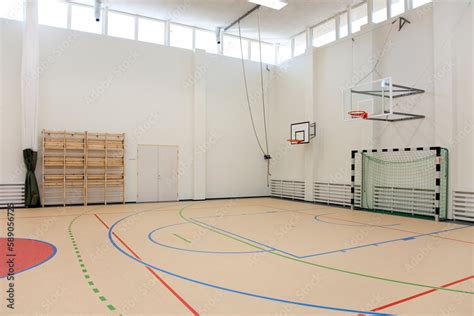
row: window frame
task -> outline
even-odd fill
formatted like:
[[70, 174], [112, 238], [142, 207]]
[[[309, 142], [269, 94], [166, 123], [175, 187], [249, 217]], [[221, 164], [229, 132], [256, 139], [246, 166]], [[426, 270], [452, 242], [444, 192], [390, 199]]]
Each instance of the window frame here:
[[[312, 28], [312, 47], [316, 47], [316, 48], [324, 46], [334, 42], [338, 39], [338, 33], [337, 29], [338, 25], [337, 20], [337, 16], [334, 16], [320, 23]], [[323, 34], [319, 38], [326, 35], [331, 33], [334, 32], [334, 39], [317, 46], [315, 42], [316, 40], [316, 29], [319, 27], [324, 27], [327, 23], [332, 22], [333, 26], [334, 26], [334, 30]]]
[[[166, 21], [161, 20], [142, 16], [137, 16], [136, 25], [136, 40], [141, 42], [154, 44], [159, 45], [166, 45], [167, 29], [167, 25]], [[149, 21], [163, 24], [163, 35], [162, 33], [163, 38], [163, 42], [161, 43], [154, 42], [142, 40], [140, 38], [140, 20], [147, 20]]]
[[[195, 49], [195, 28], [191, 26], [185, 25], [183, 24], [170, 22], [169, 24], [168, 22], [169, 27], [167, 31], [168, 31], [168, 35], [169, 41], [167, 46], [172, 47], [184, 49], [193, 50]], [[182, 27], [180, 28], [189, 29], [191, 32], [191, 40], [190, 47], [185, 47], [172, 45], [172, 38], [171, 36], [172, 32], [172, 28], [173, 26]]]
[[68, 26], [70, 30], [89, 33], [91, 34], [102, 35], [107, 35], [104, 31], [107, 25], [106, 21], [107, 19], [107, 9], [102, 8], [101, 11], [101, 15], [103, 18], [98, 22], [94, 22], [96, 23], [100, 23], [100, 32], [96, 33], [97, 32], [85, 31], [86, 30], [73, 29], [73, 8], [75, 7], [79, 7], [88, 8], [94, 11], [94, 7], [89, 5], [80, 3], [74, 3], [76, 2], [72, 3], [69, 3], [68, 18]]
[[[106, 33], [105, 35], [112, 37], [126, 39], [133, 40], [137, 40], [138, 38], [138, 31], [137, 26], [138, 20], [138, 16], [133, 14], [126, 13], [119, 11], [111, 10], [107, 9], [106, 12], [107, 17], [105, 21], [106, 25]], [[133, 25], [134, 28], [133, 33], [133, 38], [126, 37], [114, 35], [110, 35], [109, 33], [110, 31], [109, 27], [110, 19], [110, 13], [118, 15], [129, 16], [127, 17], [132, 17], [134, 22]]]
[[[349, 20], [350, 22], [350, 29], [351, 33], [349, 34], [354, 34], [360, 32], [362, 29], [362, 27], [370, 23], [369, 16], [369, 9], [370, 7], [369, 2], [370, 0], [366, 1], [363, 1], [351, 7]], [[353, 18], [353, 11], [363, 6], [366, 6], [365, 15], [366, 21], [367, 19], [366, 23], [360, 25], [359, 29], [358, 30], [354, 32], [354, 24], [355, 20]]]

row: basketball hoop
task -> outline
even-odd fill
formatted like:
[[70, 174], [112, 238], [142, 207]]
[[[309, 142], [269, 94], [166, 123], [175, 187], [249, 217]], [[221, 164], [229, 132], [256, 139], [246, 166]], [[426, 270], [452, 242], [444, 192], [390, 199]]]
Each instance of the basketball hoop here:
[[293, 139], [288, 139], [288, 143], [289, 142], [292, 144], [300, 144], [304, 141], [303, 140]]
[[368, 119], [368, 113], [366, 111], [354, 110], [356, 111], [351, 111], [347, 113], [353, 118], [357, 118], [358, 117], [364, 119]]

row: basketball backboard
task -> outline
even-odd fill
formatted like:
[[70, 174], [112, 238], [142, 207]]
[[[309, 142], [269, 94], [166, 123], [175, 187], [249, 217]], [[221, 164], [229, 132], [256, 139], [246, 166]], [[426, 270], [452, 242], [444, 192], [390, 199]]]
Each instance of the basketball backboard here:
[[344, 91], [344, 120], [349, 121], [361, 119], [371, 119], [375, 118], [386, 117], [393, 114], [393, 87], [392, 80], [390, 77], [356, 85]]
[[308, 120], [307, 122], [293, 123], [290, 127], [290, 137], [289, 142], [293, 144], [309, 144], [312, 138], [314, 138], [316, 134], [316, 125], [315, 123], [311, 124]]

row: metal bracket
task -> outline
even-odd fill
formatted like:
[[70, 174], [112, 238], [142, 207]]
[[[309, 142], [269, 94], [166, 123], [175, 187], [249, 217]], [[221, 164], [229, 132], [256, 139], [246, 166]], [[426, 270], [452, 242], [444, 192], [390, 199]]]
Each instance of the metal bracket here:
[[[400, 112], [392, 112], [392, 113], [385, 111], [387, 117], [383, 118], [367, 118], [367, 120], [379, 121], [392, 122], [396, 122], [410, 120], [419, 119], [423, 119], [426, 117], [423, 115]], [[425, 93], [425, 90], [420, 89], [396, 84], [392, 84], [392, 88], [393, 87], [397, 89], [392, 90], [393, 94], [392, 97], [393, 99], [421, 94]], [[366, 95], [385, 98], [390, 98], [390, 96], [386, 95], [384, 90], [352, 90], [351, 88], [351, 93]], [[388, 117], [390, 115], [398, 116], [400, 117], [390, 118]]]
[[316, 137], [316, 123], [311, 123], [310, 126], [310, 139], [312, 139]]
[[399, 22], [399, 26], [398, 31], [401, 31], [406, 24], [411, 24], [411, 22], [410, 21], [403, 17], [399, 17], [399, 18], [392, 22], [392, 24], [394, 24], [398, 21]]
[[426, 117], [423, 115], [409, 113], [399, 112], [394, 112], [392, 113], [387, 113], [387, 117], [389, 115], [396, 115], [401, 116], [403, 117], [395, 118], [387, 118], [389, 117], [383, 118], [367, 118], [367, 120], [379, 121], [392, 122], [397, 122], [411, 120], [419, 119], [423, 119]]

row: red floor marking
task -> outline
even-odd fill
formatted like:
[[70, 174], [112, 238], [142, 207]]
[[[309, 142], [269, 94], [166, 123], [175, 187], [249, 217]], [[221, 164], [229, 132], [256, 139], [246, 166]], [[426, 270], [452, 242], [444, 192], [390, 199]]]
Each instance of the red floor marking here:
[[[159, 280], [175, 297], [191, 312], [195, 315], [197, 316], [200, 314], [192, 307], [170, 286], [152, 269], [150, 267], [146, 267], [147, 270], [155, 276], [155, 278]], [[126, 247], [134, 257], [140, 260], [141, 260], [140, 256], [129, 247], [115, 232], [111, 232], [122, 244], [122, 245]], [[96, 214], [94, 214], [97, 219], [108, 229], [110, 229], [108, 225]]]
[[[392, 230], [404, 232], [409, 233], [421, 234], [421, 233], [413, 231], [406, 230], [394, 228], [393, 227], [381, 226], [371, 224], [360, 222], [344, 219], [336, 218], [328, 216], [326, 216], [326, 217], [331, 219], [344, 221], [349, 222], [366, 225], [371, 225], [371, 226], [383, 228]], [[467, 241], [463, 240], [461, 240], [445, 237], [440, 236], [436, 235], [430, 235], [430, 237], [443, 239], [460, 242], [472, 244], [474, 244], [474, 242]]]
[[[371, 310], [371, 312], [381, 311], [382, 310], [395, 306], [422, 296], [429, 294], [433, 292], [438, 291], [438, 289], [431, 289], [424, 292], [396, 301], [380, 307]], [[474, 275], [472, 275], [462, 279], [440, 286], [442, 288], [446, 288], [459, 283], [472, 279], [474, 279]], [[363, 314], [358, 315], [361, 316], [365, 314]]]
[[37, 240], [18, 238], [14, 238], [14, 249], [15, 257], [6, 256], [11, 252], [7, 250], [7, 238], [0, 238], [0, 278], [6, 277], [9, 269], [8, 259], [14, 259], [14, 272], [19, 273], [36, 267], [49, 260], [56, 253], [56, 249], [50, 244]]

